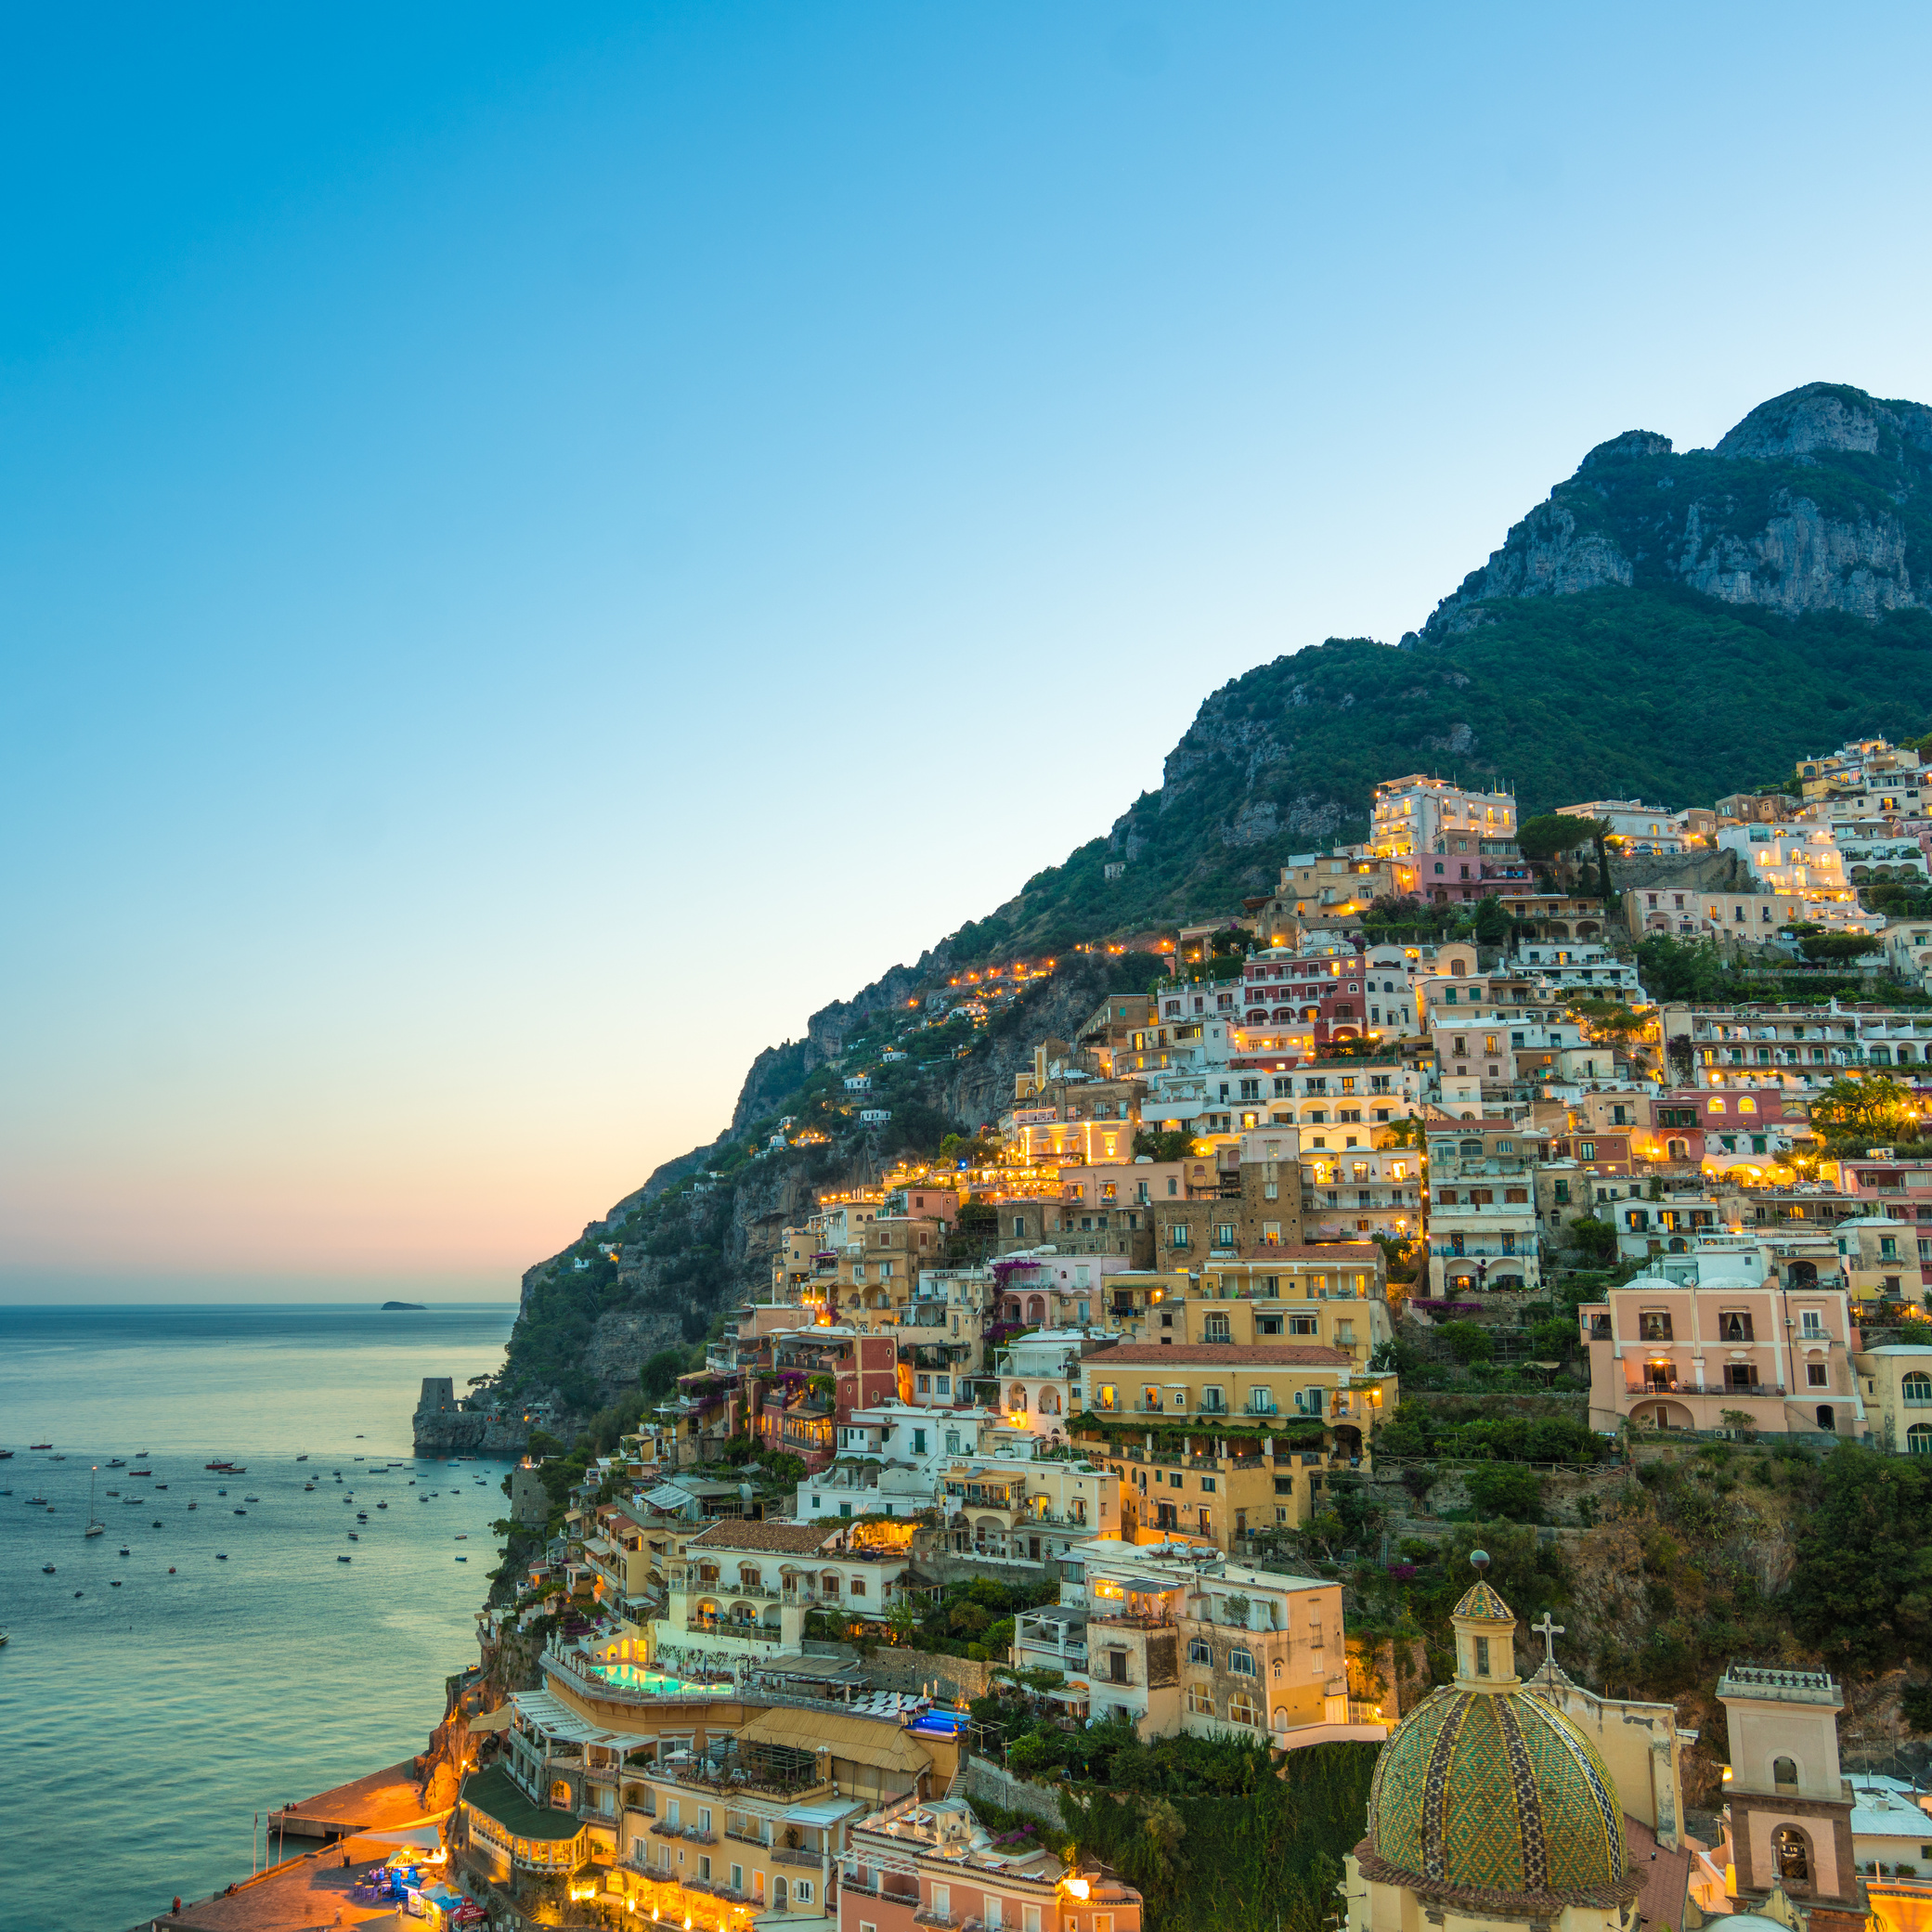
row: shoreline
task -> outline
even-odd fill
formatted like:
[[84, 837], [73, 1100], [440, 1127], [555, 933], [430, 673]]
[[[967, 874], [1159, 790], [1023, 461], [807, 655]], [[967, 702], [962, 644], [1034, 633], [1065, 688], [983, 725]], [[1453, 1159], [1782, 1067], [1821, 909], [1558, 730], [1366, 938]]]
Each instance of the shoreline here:
[[[452, 1811], [424, 1809], [416, 1757], [396, 1762], [268, 1813], [272, 1828], [293, 1822], [310, 1829], [283, 1835], [284, 1857], [227, 1888], [140, 1919], [126, 1932], [307, 1932], [314, 1928], [362, 1926], [372, 1921], [396, 1922], [395, 1908], [361, 1904], [349, 1898], [349, 1880], [361, 1869], [395, 1850], [395, 1834], [441, 1823]], [[290, 1837], [313, 1840], [290, 1854], [286, 1849]]]

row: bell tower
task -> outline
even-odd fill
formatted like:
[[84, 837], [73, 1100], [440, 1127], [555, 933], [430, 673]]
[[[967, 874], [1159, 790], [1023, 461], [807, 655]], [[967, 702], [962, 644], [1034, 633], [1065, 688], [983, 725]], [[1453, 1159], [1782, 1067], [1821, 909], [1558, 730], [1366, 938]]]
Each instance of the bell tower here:
[[1491, 1692], [1521, 1687], [1512, 1657], [1516, 1622], [1514, 1614], [1485, 1580], [1490, 1559], [1485, 1550], [1472, 1550], [1470, 1561], [1478, 1572], [1478, 1580], [1459, 1600], [1450, 1616], [1455, 1634], [1457, 1666], [1455, 1684], [1460, 1690]]
[[1852, 1795], [1839, 1767], [1837, 1720], [1843, 1695], [1828, 1673], [1732, 1664], [1718, 1682], [1717, 1692], [1726, 1710], [1731, 1757], [1724, 1784], [1731, 1844], [1732, 1888], [1740, 1911], [1754, 1911], [1777, 1887], [1805, 1914], [1813, 1932], [1861, 1932], [1869, 1911], [1856, 1866], [1850, 1823]]

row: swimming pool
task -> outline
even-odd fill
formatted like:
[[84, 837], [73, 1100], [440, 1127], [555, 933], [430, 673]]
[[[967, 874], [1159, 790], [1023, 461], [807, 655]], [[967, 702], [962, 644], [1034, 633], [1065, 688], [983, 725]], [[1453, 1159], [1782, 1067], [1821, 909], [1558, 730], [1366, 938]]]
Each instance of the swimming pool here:
[[644, 1666], [625, 1663], [596, 1663], [591, 1667], [594, 1675], [615, 1685], [653, 1695], [670, 1696], [702, 1693], [716, 1687], [662, 1673]]

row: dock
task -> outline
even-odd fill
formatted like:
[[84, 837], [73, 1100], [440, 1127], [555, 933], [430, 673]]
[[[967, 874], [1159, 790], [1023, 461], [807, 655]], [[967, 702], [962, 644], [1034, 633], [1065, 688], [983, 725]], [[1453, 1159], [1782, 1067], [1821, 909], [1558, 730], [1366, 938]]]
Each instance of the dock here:
[[161, 1900], [162, 1910], [130, 1928], [130, 1932], [335, 1932], [336, 1927], [388, 1932], [400, 1925], [395, 1907], [357, 1903], [349, 1897], [353, 1875], [387, 1857], [397, 1848], [386, 1835], [441, 1822], [449, 1814], [422, 1809], [412, 1760], [407, 1760], [272, 1812], [269, 1843], [279, 1852], [286, 1842], [304, 1848], [254, 1875], [208, 1898], [185, 1902], [178, 1915], [168, 1909], [171, 1899]]

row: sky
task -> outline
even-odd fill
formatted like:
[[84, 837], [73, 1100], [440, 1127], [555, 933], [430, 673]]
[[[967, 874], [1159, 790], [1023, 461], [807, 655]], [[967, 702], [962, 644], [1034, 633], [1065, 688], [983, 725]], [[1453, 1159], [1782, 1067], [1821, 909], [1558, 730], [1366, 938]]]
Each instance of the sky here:
[[1398, 637], [1600, 440], [1639, 426], [1706, 446], [1757, 402], [1812, 379], [1929, 399], [1925, 9], [1783, 6], [1488, 6], [707, 5], [15, 10], [0, 77], [0, 1300], [499, 1295], [668, 1159], [720, 1131], [750, 1057], [1107, 828], [1220, 683], [1330, 635]]

